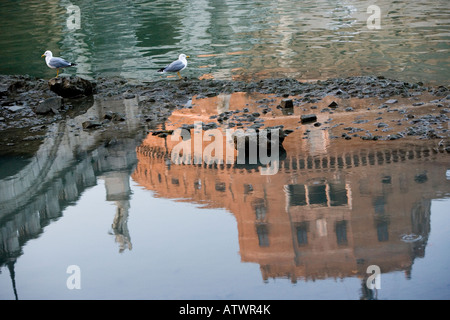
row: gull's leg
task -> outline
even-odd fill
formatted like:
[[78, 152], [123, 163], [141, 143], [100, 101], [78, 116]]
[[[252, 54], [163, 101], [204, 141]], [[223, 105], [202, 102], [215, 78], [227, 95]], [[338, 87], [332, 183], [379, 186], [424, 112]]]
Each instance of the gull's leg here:
[[59, 72], [59, 68], [57, 68], [57, 73], [56, 77], [58, 77]]
[[177, 72], [177, 73], [179, 77], [179, 79], [182, 79], [180, 72]]

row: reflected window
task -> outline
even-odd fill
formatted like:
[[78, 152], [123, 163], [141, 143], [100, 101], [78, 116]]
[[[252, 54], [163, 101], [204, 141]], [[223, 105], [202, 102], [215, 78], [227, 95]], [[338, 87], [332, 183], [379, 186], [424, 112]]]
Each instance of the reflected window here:
[[332, 206], [338, 206], [347, 205], [348, 203], [347, 191], [345, 185], [346, 184], [337, 184], [333, 183], [329, 185], [329, 194], [331, 203], [329, 204]]
[[341, 221], [336, 222], [335, 227], [336, 236], [338, 245], [346, 245], [348, 244], [347, 235], [347, 221], [343, 220]]
[[177, 185], [179, 185], [179, 179], [176, 178], [172, 178], [171, 182], [172, 180], [172, 184]]
[[308, 244], [308, 235], [307, 235], [309, 228], [309, 223], [307, 222], [301, 222], [296, 228], [297, 238], [297, 242], [299, 246], [304, 246]]
[[253, 193], [253, 186], [250, 184], [244, 184], [244, 194], [246, 194], [246, 195], [251, 193], [252, 191]]
[[256, 229], [258, 237], [259, 246], [262, 247], [268, 247], [269, 245], [269, 233], [268, 226], [265, 224], [257, 224], [256, 227]]
[[306, 198], [305, 185], [296, 184], [294, 185], [288, 185], [289, 201], [289, 205], [292, 206], [305, 206], [307, 203]]
[[252, 206], [255, 212], [256, 218], [257, 221], [261, 221], [265, 220], [267, 211], [266, 208], [264, 199], [260, 198], [258, 198], [252, 201]]
[[327, 206], [327, 202], [326, 187], [325, 185], [316, 185], [312, 186], [308, 186], [309, 197], [309, 201], [310, 205], [314, 205]]
[[389, 222], [383, 219], [384, 220], [378, 220], [376, 224], [377, 233], [378, 241], [380, 242], [384, 242], [389, 240], [388, 223]]
[[215, 190], [217, 191], [224, 192], [226, 191], [226, 184], [223, 182], [216, 182], [215, 186]]
[[374, 209], [376, 214], [384, 214], [385, 212], [385, 206], [386, 202], [384, 197], [382, 196], [374, 198], [373, 203]]

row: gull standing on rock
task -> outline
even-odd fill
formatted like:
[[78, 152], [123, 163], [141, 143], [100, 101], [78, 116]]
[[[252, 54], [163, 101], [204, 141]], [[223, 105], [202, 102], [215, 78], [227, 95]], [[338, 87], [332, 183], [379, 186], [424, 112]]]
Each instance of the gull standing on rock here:
[[175, 61], [171, 63], [165, 67], [158, 70], [157, 72], [159, 73], [172, 72], [176, 72], [181, 80], [181, 77], [182, 79], [180, 72], [186, 68], [187, 66], [187, 59], [185, 59], [190, 57], [184, 54], [180, 54], [178, 60]]
[[48, 67], [53, 69], [57, 68], [57, 73], [56, 77], [58, 77], [60, 67], [61, 68], [63, 68], [75, 66], [77, 65], [74, 63], [69, 62], [61, 58], [57, 57], [53, 57], [52, 52], [48, 50], [40, 57], [45, 57], [45, 60]]

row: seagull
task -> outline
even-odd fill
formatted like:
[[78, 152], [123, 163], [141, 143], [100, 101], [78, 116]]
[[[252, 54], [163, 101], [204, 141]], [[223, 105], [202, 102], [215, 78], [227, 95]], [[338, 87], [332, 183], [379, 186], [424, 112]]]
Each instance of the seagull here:
[[176, 72], [181, 80], [181, 77], [180, 71], [184, 70], [187, 66], [187, 59], [185, 59], [190, 57], [184, 54], [180, 54], [178, 60], [174, 61], [165, 67], [158, 70], [157, 72], [159, 73], [172, 72]]
[[45, 60], [48, 67], [53, 69], [57, 68], [57, 73], [56, 77], [58, 77], [59, 71], [60, 68], [64, 68], [74, 66], [77, 64], [69, 62], [61, 58], [57, 57], [53, 57], [53, 55], [51, 51], [47, 50], [41, 57], [45, 57]]

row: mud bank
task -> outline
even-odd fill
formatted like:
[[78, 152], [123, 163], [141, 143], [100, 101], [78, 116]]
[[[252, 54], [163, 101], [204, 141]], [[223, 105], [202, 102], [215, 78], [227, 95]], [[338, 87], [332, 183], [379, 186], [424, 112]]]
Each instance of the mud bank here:
[[[240, 106], [210, 115], [207, 126], [263, 128], [268, 118], [278, 120], [278, 125], [283, 125], [285, 120], [297, 120], [291, 130], [306, 125], [332, 130], [332, 138], [374, 140], [394, 140], [407, 137], [414, 137], [418, 139], [436, 139], [446, 149], [448, 144], [449, 133], [450, 89], [446, 86], [431, 87], [420, 83], [410, 83], [374, 76], [356, 77], [309, 82], [300, 82], [293, 79], [268, 79], [252, 82], [239, 81], [184, 79], [180, 80], [166, 79], [154, 82], [131, 82], [118, 78], [99, 78], [89, 82], [89, 90], [67, 96], [51, 87], [51, 81], [25, 76], [11, 76], [1, 75], [0, 80], [0, 150], [4, 153], [27, 153], [33, 150], [33, 142], [44, 138], [47, 126], [56, 122], [64, 121], [86, 112], [96, 100], [109, 101], [136, 99], [141, 112], [137, 117], [143, 128], [155, 128], [165, 122], [174, 110], [194, 108], [191, 102], [235, 93], [261, 94], [253, 103], [253, 108]], [[83, 123], [82, 130], [116, 130], [124, 120], [124, 114], [116, 110], [106, 112]], [[80, 78], [72, 77], [68, 80], [70, 93], [74, 92], [70, 86], [80, 86]]]

